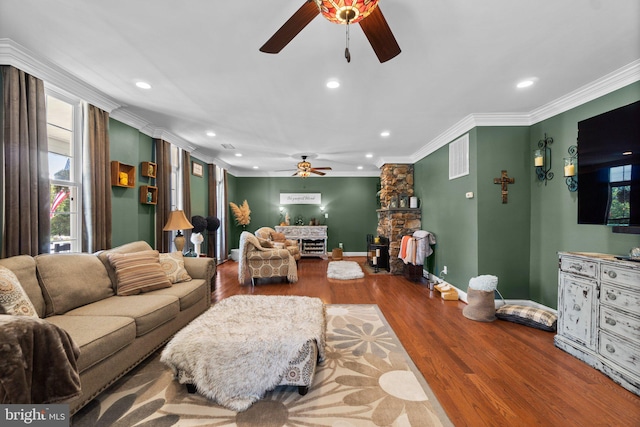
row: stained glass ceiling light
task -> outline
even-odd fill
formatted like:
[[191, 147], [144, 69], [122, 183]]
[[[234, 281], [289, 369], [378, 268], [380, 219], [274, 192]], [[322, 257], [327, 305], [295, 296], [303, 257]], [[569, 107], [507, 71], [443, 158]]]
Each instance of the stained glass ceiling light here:
[[315, 1], [319, 8], [322, 15], [328, 20], [334, 23], [341, 24], [350, 24], [357, 23], [369, 15], [378, 5], [378, 0], [315, 0]]

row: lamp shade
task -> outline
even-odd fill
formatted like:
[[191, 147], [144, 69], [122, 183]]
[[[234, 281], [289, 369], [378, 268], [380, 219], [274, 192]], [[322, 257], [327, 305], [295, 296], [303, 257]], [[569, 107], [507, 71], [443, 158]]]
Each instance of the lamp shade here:
[[192, 229], [193, 225], [189, 222], [184, 213], [183, 210], [177, 210], [171, 212], [168, 220], [166, 224], [163, 229], [163, 231], [168, 231], [188, 229]]
[[359, 22], [370, 14], [378, 5], [378, 0], [315, 0], [322, 15], [329, 21], [339, 24], [351, 24]]

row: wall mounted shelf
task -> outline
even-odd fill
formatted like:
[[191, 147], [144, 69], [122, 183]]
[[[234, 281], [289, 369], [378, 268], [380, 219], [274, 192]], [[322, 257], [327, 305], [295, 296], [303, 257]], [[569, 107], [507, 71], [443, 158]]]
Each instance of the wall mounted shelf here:
[[150, 205], [157, 205], [157, 197], [158, 191], [157, 187], [153, 186], [142, 185], [140, 188], [140, 203]]
[[157, 164], [152, 162], [142, 162], [141, 169], [141, 173], [143, 177], [156, 178], [157, 170]]
[[118, 161], [111, 161], [111, 185], [116, 186], [130, 188], [135, 188], [135, 178], [136, 170], [135, 166], [130, 165], [122, 163]]

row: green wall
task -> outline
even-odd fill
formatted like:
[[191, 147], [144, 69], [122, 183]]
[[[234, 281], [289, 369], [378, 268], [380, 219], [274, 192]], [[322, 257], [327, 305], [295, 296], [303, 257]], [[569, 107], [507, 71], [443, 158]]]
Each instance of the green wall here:
[[[530, 296], [533, 300], [555, 307], [557, 303], [557, 251], [569, 251], [595, 252], [626, 255], [632, 247], [640, 246], [640, 236], [614, 233], [605, 225], [577, 225], [577, 193], [569, 192], [562, 174], [563, 168], [562, 157], [568, 157], [568, 147], [577, 143], [577, 122], [631, 103], [640, 99], [640, 81], [532, 126], [530, 140], [530, 153], [537, 147], [537, 142], [546, 134], [554, 139], [552, 146], [553, 163], [552, 167], [555, 177], [545, 185], [532, 178], [531, 183], [531, 217]], [[535, 176], [532, 167], [531, 176]]]
[[[343, 242], [345, 252], [366, 252], [366, 234], [376, 234], [377, 222], [377, 208], [376, 194], [379, 177], [355, 177], [333, 178], [325, 175], [325, 177], [304, 179], [295, 177], [275, 178], [234, 177], [230, 183], [228, 200], [239, 205], [246, 199], [251, 210], [251, 221], [246, 230], [252, 232], [263, 226], [273, 227], [281, 222], [279, 208], [280, 193], [321, 193], [322, 205], [324, 205], [329, 218], [324, 219], [318, 205], [283, 205], [290, 216], [291, 225], [299, 214], [303, 216], [306, 225], [311, 218], [316, 218], [322, 225], [328, 225], [328, 240], [327, 247], [329, 251]], [[233, 214], [229, 209], [230, 229], [230, 248], [237, 248], [242, 227], [235, 225]]]
[[[443, 147], [415, 164], [415, 192], [422, 202], [423, 228], [433, 232], [437, 238], [430, 271], [438, 275], [445, 264], [449, 272], [445, 279], [461, 289], [466, 290], [470, 278], [482, 274], [493, 274], [499, 277], [498, 288], [506, 298], [529, 299], [551, 307], [557, 307], [557, 254], [561, 251], [599, 252], [613, 254], [627, 254], [632, 247], [640, 246], [640, 236], [613, 233], [608, 226], [577, 225], [577, 193], [569, 193], [564, 179], [562, 158], [568, 156], [567, 149], [577, 143], [577, 122], [636, 101], [640, 99], [640, 81], [531, 126], [525, 127], [478, 127], [470, 131], [470, 175], [448, 181], [448, 146]], [[546, 134], [554, 139], [552, 151], [554, 178], [545, 184], [537, 180], [532, 158], [538, 142]], [[501, 169], [507, 169], [509, 177], [515, 178], [515, 184], [509, 185], [508, 204], [501, 204], [500, 187], [493, 183], [493, 178], [499, 177]], [[465, 192], [474, 192], [474, 199], [464, 199]]]
[[[203, 168], [203, 175], [201, 178], [190, 173], [191, 201], [191, 216], [196, 216], [198, 215], [206, 218], [208, 215], [208, 167], [206, 163], [196, 158], [191, 157], [192, 162], [195, 162], [201, 164]], [[203, 234], [205, 237], [201, 247], [201, 253], [207, 253], [207, 245], [209, 241], [206, 230]], [[190, 241], [186, 244], [189, 248], [193, 248], [193, 244]], [[187, 166], [192, 170], [191, 169], [191, 165]]]
[[144, 161], [153, 161], [154, 145], [152, 138], [143, 134], [137, 130], [114, 119], [110, 119], [109, 126], [110, 148], [111, 160], [116, 160], [136, 167], [136, 179], [135, 188], [128, 188], [112, 186], [112, 245], [116, 246], [136, 240], [143, 240], [148, 242], [151, 246], [155, 248], [155, 205], [140, 204], [139, 185], [155, 185], [155, 180], [141, 175], [140, 163]]

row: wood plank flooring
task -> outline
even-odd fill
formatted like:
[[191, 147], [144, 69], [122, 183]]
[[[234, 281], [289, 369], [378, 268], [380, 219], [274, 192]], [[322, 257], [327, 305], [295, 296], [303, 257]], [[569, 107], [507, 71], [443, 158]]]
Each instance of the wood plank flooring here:
[[[253, 288], [249, 285], [240, 286], [237, 279], [238, 263], [229, 261], [219, 266], [214, 301], [238, 294], [281, 295], [299, 295], [319, 297], [327, 304], [377, 304], [454, 424], [459, 426], [640, 426], [640, 397], [629, 392], [599, 372], [554, 346], [553, 341], [554, 334], [500, 320], [489, 323], [470, 321], [461, 314], [465, 303], [458, 301], [444, 301], [425, 284], [411, 282], [401, 276], [365, 272], [365, 278], [347, 281], [326, 279], [327, 260], [316, 258], [302, 258], [298, 265], [299, 282], [294, 284], [277, 281], [263, 281]], [[364, 264], [364, 257], [344, 258]]]

